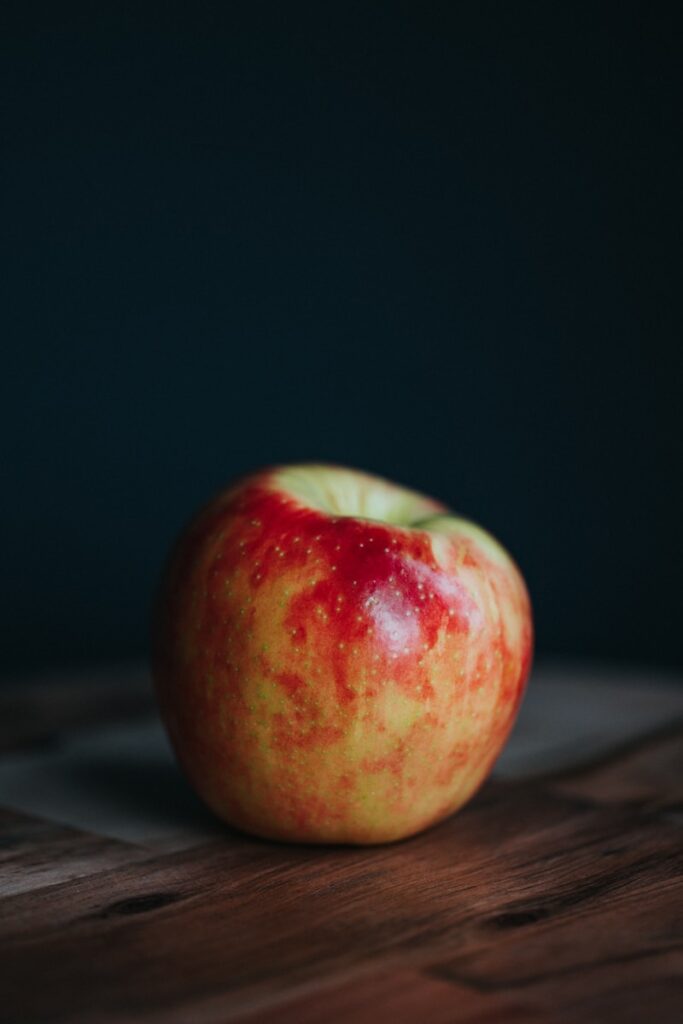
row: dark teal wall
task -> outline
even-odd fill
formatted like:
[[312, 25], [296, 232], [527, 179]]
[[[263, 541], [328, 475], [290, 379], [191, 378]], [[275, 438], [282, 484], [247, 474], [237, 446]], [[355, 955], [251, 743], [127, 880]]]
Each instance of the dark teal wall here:
[[167, 7], [163, 21], [138, 5], [110, 14], [99, 5], [76, 17], [55, 6], [3, 29], [5, 124], [3, 212], [2, 397], [3, 672], [139, 655], [144, 650], [147, 606], [159, 565], [172, 536], [193, 509], [232, 475], [265, 462], [319, 457], [364, 466], [436, 494], [491, 528], [514, 552], [531, 582], [541, 651], [680, 664], [681, 512], [680, 234], [679, 227], [680, 17], [674, 4], [268, 4]]

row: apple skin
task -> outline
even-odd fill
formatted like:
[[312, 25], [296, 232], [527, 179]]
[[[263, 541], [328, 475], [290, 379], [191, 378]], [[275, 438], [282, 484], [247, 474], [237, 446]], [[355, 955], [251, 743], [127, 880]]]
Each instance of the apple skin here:
[[[530, 668], [533, 633], [529, 598], [522, 576], [509, 555], [489, 534], [435, 501], [359, 471], [321, 465], [264, 469], [235, 483], [204, 508], [181, 535], [167, 563], [155, 608], [153, 627], [153, 675], [161, 712], [179, 761], [198, 794], [220, 818], [254, 835], [291, 842], [369, 844], [401, 839], [432, 825], [462, 806], [485, 779], [511, 730]], [[410, 519], [411, 526], [380, 519]]]

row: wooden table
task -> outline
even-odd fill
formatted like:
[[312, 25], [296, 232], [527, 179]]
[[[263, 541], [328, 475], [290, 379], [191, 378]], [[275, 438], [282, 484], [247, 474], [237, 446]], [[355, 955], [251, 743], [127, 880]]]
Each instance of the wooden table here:
[[422, 836], [392, 846], [367, 849], [293, 847], [258, 841], [220, 826], [200, 807], [175, 767], [156, 719], [145, 673], [134, 668], [25, 682], [0, 689], [0, 1020], [8, 1022], [162, 1022], [171, 1024], [363, 1022], [627, 1022], [683, 1020], [683, 817], [683, 688], [653, 674], [549, 666], [536, 672], [517, 730], [493, 778], [466, 810]]

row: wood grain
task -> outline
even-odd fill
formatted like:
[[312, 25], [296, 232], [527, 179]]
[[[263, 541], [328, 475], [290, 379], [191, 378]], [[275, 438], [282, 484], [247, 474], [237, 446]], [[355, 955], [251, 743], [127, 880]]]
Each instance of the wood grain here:
[[128, 863], [144, 855], [144, 851], [123, 843], [15, 812], [0, 808], [0, 917], [8, 897], [24, 892], [29, 893], [31, 901], [35, 903], [35, 893], [42, 888]]
[[644, 738], [625, 744], [610, 755], [565, 773], [558, 774], [554, 784], [557, 791], [602, 803], [638, 806], [644, 808], [674, 811], [683, 810], [683, 723], [678, 720]]
[[446, 981], [422, 971], [407, 968], [366, 975], [357, 975], [343, 983], [302, 994], [296, 998], [256, 1012], [243, 1019], [255, 1024], [341, 1024], [352, 1021], [356, 1024], [375, 1024], [379, 1021], [396, 1021], [411, 1024], [451, 1024], [455, 1021], [502, 1022], [506, 1024], [530, 1024], [548, 1019], [522, 997], [478, 992], [450, 979]]
[[403, 843], [373, 849], [311, 848], [267, 843], [227, 830], [204, 845], [171, 853], [152, 852], [11, 814], [0, 819], [9, 841], [0, 876], [11, 880], [0, 899], [0, 1019], [10, 1024], [41, 1022], [205, 1024], [331, 1021], [460, 1022], [645, 1022], [655, 1009], [659, 1024], [678, 1022], [683, 1016], [683, 831], [671, 813], [676, 806], [682, 729], [669, 727], [590, 765], [537, 780], [490, 783], [464, 811], [429, 832]]
[[[4, 939], [12, 939], [2, 964], [9, 977], [5, 1002], [23, 1020], [176, 1020], [215, 1021], [238, 1018], [327, 979], [383, 967], [434, 971], [437, 977], [476, 991], [502, 991], [615, 958], [636, 958], [676, 949], [681, 940], [681, 849], [679, 829], [630, 810], [594, 807], [527, 786], [496, 785], [460, 815], [410, 842], [374, 850], [317, 850], [230, 839], [184, 853], [164, 856], [53, 887], [38, 902], [27, 894], [2, 901]], [[30, 984], [39, 975], [40, 989]]]

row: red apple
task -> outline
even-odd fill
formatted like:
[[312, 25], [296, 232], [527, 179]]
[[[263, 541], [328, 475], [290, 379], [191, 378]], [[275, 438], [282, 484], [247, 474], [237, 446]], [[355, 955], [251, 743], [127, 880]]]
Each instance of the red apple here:
[[221, 818], [253, 834], [288, 841], [365, 844], [401, 839], [427, 827], [458, 809], [484, 780], [510, 732], [526, 682], [532, 651], [531, 610], [523, 578], [508, 554], [488, 533], [430, 498], [359, 471], [324, 465], [297, 465], [264, 470], [238, 481], [201, 511], [177, 542], [164, 574], [155, 616], [153, 669], [162, 714], [178, 758], [200, 796]]

